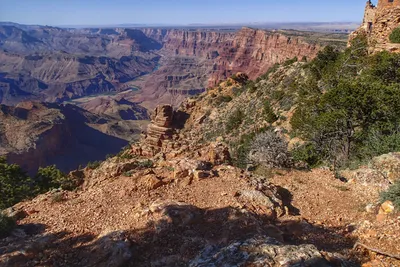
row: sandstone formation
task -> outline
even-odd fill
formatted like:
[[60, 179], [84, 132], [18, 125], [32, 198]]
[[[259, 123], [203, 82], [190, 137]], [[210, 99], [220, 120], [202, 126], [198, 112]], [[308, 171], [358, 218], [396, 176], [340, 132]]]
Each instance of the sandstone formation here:
[[214, 86], [219, 80], [224, 80], [237, 72], [243, 72], [247, 74], [253, 79], [264, 73], [272, 66], [276, 63], [281, 63], [286, 60], [296, 57], [300, 60], [304, 57], [311, 59], [316, 55], [319, 49], [318, 45], [308, 43], [300, 38], [286, 36], [278, 32], [270, 32], [247, 28], [243, 28], [237, 32], [188, 31], [178, 30], [172, 30], [162, 31], [155, 29], [145, 29], [144, 31], [147, 36], [163, 41], [164, 45], [163, 50], [173, 55], [180, 56], [189, 56], [204, 59], [210, 61], [210, 75], [208, 81], [208, 86]]
[[145, 143], [152, 147], [157, 148], [162, 148], [166, 141], [172, 139], [174, 131], [172, 126], [174, 112], [172, 106], [168, 105], [163, 105], [165, 106], [160, 106], [156, 108], [152, 116], [152, 120], [150, 125], [149, 125], [147, 130], [147, 134], [145, 138]]
[[356, 31], [351, 34], [350, 39], [351, 40], [360, 35], [366, 36], [370, 47], [370, 52], [376, 52], [385, 50], [393, 52], [400, 52], [400, 44], [390, 43], [389, 37], [394, 29], [400, 26], [400, 2], [397, 0], [379, 0], [377, 6], [373, 5], [371, 1], [367, 1], [363, 22], [363, 24]]

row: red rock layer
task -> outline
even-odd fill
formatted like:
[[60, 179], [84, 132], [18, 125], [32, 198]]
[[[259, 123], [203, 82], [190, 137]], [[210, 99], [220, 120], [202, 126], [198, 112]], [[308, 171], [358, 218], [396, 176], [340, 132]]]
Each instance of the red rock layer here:
[[167, 30], [153, 29], [144, 29], [144, 32], [147, 36], [160, 41], [164, 44], [163, 49], [166, 54], [180, 56], [193, 56], [211, 61], [209, 73], [207, 74], [209, 78], [208, 86], [214, 86], [219, 80], [223, 80], [235, 73], [242, 72], [248, 74], [251, 80], [266, 72], [270, 67], [276, 63], [281, 63], [290, 58], [297, 57], [300, 59], [304, 57], [311, 58], [315, 57], [320, 47], [317, 45], [308, 43], [299, 38], [286, 36], [279, 33], [247, 28], [244, 28], [237, 32], [208, 31]]

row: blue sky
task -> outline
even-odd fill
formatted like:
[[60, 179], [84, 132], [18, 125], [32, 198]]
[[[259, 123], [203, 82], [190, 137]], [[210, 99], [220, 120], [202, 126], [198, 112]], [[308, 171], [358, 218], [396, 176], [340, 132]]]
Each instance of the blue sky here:
[[104, 25], [128, 23], [153, 24], [170, 24], [175, 25], [197, 23], [212, 24], [233, 23], [270, 22], [336, 22], [361, 21], [366, 0], [337, 0], [333, 1], [319, 0], [0, 0], [0, 21], [9, 21], [27, 24], [56, 25]]

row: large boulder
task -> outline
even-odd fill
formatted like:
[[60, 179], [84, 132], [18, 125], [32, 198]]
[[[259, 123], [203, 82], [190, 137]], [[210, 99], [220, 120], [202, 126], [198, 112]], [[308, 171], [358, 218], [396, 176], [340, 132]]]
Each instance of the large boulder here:
[[332, 266], [320, 253], [314, 245], [301, 245], [297, 246], [291, 245], [285, 245], [272, 238], [265, 236], [260, 236], [253, 238], [235, 242], [225, 247], [221, 247], [216, 245], [211, 245], [205, 248], [200, 254], [200, 255], [189, 263], [189, 267], [206, 267], [229, 266], [253, 266], [257, 267], [268, 266], [318, 266], [323, 267], [328, 266]]
[[376, 157], [372, 160], [372, 164], [373, 168], [380, 172], [386, 179], [392, 183], [400, 179], [400, 153], [396, 152], [397, 153], [391, 153], [382, 155], [378, 157]]

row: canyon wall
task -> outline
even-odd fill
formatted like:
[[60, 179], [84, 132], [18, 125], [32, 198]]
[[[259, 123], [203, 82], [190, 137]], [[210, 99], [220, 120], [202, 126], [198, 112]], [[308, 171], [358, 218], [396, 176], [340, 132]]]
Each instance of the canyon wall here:
[[[204, 73], [201, 73], [198, 78], [203, 80], [201, 80], [200, 86], [207, 87], [215, 86], [220, 80], [223, 80], [238, 72], [244, 72], [253, 80], [265, 72], [276, 63], [281, 63], [296, 56], [299, 60], [303, 58], [311, 59], [316, 56], [320, 48], [319, 45], [309, 43], [298, 37], [287, 36], [277, 32], [271, 32], [247, 28], [243, 28], [239, 31], [235, 32], [231, 31], [191, 30], [175, 30], [143, 29], [143, 32], [149, 37], [163, 43], [163, 47], [160, 52], [166, 57], [194, 58], [195, 63], [186, 68], [182, 66], [182, 71], [176, 75], [165, 69], [159, 72], [160, 88], [167, 91], [171, 80], [180, 81], [173, 84], [172, 90], [177, 90], [179, 83], [184, 81], [183, 77], [189, 77], [193, 79], [193, 68], [202, 68]], [[149, 85], [144, 88], [154, 87], [154, 78]], [[169, 74], [163, 76], [162, 73]], [[205, 75], [207, 79], [202, 79]], [[193, 89], [202, 89], [200, 88], [190, 88]]]

